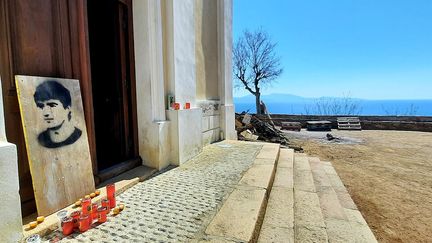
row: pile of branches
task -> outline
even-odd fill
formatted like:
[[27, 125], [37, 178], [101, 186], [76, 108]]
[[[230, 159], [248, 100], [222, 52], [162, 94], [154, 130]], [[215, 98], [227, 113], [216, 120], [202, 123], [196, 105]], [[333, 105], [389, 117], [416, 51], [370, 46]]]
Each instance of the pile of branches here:
[[282, 145], [288, 145], [288, 141], [283, 132], [276, 128], [272, 122], [263, 121], [255, 116], [244, 112], [240, 114], [236, 113], [235, 117], [236, 129], [238, 136], [238, 140], [243, 140], [252, 141], [259, 140], [267, 142], [278, 143]]

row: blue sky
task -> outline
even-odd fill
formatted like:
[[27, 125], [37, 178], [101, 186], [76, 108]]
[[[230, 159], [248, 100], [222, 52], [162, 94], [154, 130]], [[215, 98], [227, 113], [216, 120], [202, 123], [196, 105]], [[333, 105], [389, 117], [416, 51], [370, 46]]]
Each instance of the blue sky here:
[[[342, 96], [348, 93], [353, 97], [371, 99], [432, 99], [432, 0], [266, 0], [233, 0], [233, 36], [235, 41], [246, 28], [252, 30], [262, 27], [278, 45], [276, 50], [282, 58], [283, 73], [274, 85], [265, 89], [263, 94], [280, 93], [288, 93], [308, 97], [333, 96]], [[235, 89], [234, 96], [248, 95], [247, 91]]]

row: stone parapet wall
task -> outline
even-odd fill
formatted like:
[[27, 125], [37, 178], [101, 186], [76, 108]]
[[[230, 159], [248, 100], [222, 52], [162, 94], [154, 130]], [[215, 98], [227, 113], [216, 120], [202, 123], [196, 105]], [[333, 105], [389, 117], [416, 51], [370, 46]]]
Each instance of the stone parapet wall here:
[[[432, 116], [355, 116], [360, 118], [362, 129], [367, 130], [392, 130], [415, 131], [432, 132]], [[326, 120], [332, 122], [332, 128], [337, 129], [337, 117], [345, 117], [343, 116], [327, 116], [305, 115], [294, 115], [272, 114], [271, 116], [275, 124], [279, 125], [283, 122], [299, 122], [302, 124], [302, 128], [306, 126], [306, 121], [321, 120]], [[260, 119], [265, 120], [268, 118], [265, 116], [259, 116]]]

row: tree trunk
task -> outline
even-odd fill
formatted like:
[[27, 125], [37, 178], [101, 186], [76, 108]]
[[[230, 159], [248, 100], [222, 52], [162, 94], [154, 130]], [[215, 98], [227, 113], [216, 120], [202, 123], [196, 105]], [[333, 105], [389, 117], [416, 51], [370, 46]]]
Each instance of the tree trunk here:
[[260, 102], [260, 93], [257, 92], [255, 96], [256, 96], [256, 114], [258, 115], [262, 114]]

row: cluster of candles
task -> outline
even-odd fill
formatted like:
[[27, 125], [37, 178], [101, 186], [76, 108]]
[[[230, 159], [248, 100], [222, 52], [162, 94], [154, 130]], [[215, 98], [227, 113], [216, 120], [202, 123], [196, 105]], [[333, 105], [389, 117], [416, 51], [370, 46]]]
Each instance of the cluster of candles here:
[[81, 210], [73, 211], [68, 217], [68, 213], [66, 210], [60, 211], [57, 215], [59, 218], [59, 228], [61, 228], [63, 235], [67, 236], [71, 234], [76, 229], [81, 232], [85, 232], [90, 228], [93, 223], [103, 223], [107, 221], [107, 216], [110, 212], [112, 208], [113, 214], [117, 215], [124, 207], [123, 203], [116, 207], [115, 190], [115, 184], [110, 184], [106, 186], [106, 192], [107, 198], [103, 199], [100, 205], [97, 203], [92, 203], [92, 196], [94, 197], [94, 195], [86, 195], [86, 196], [75, 204], [77, 206], [81, 205]]
[[[173, 103], [172, 106], [173, 109], [176, 110], [180, 110], [180, 103]], [[190, 109], [190, 103], [188, 102], [184, 105], [183, 109]]]

